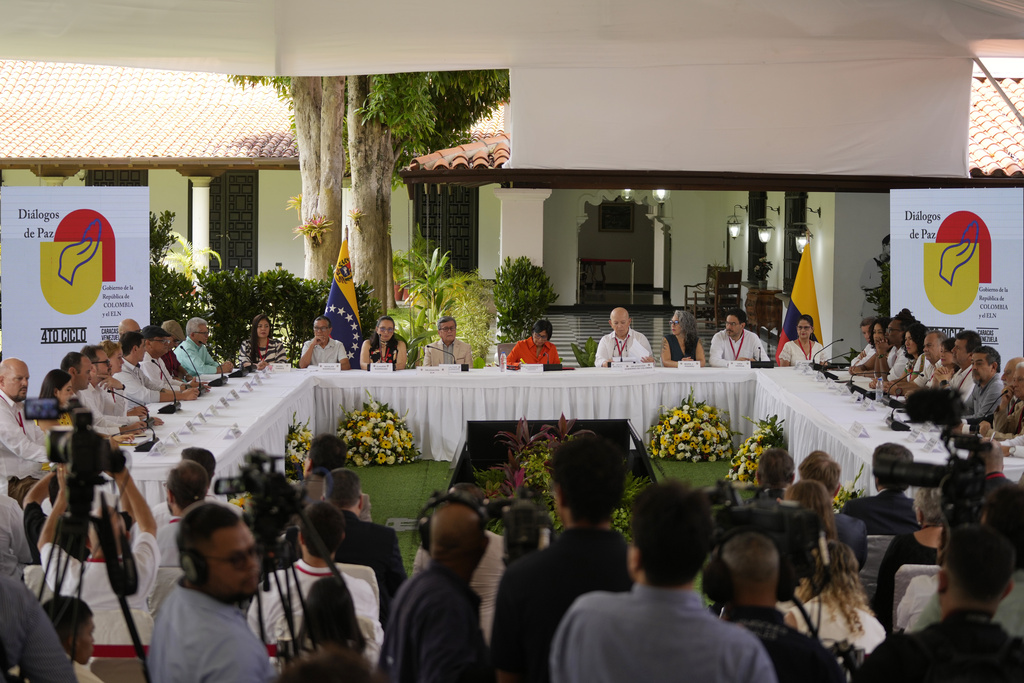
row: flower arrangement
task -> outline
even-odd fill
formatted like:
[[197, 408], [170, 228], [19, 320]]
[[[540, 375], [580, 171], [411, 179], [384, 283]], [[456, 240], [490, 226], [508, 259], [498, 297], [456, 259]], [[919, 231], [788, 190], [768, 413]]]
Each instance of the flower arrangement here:
[[754, 279], [758, 281], [766, 280], [774, 265], [768, 260], [767, 256], [761, 256], [756, 262], [751, 269]]
[[228, 501], [229, 503], [245, 510], [247, 510], [252, 499], [252, 493], [244, 492], [234, 498], [230, 498]]
[[766, 419], [755, 422], [749, 418], [745, 417], [756, 425], [753, 435], [744, 441], [732, 459], [730, 470], [726, 477], [730, 480], [745, 483], [755, 483], [755, 478], [760, 456], [767, 449], [784, 447], [784, 436], [782, 426], [784, 420], [780, 420], [776, 414]]
[[689, 397], [679, 406], [661, 413], [657, 422], [648, 431], [651, 435], [649, 450], [651, 456], [664, 459], [687, 460], [694, 462], [708, 461], [713, 462], [730, 456], [732, 451], [731, 433], [727, 412], [694, 399], [692, 389]]
[[842, 485], [835, 495], [833, 502], [833, 510], [840, 513], [847, 501], [864, 496], [865, 492], [864, 488], [859, 489], [855, 488], [856, 484], [863, 472], [864, 464], [862, 464], [856, 476], [853, 480]]
[[313, 437], [312, 433], [309, 427], [309, 419], [304, 423], [299, 423], [296, 418], [297, 414], [293, 413], [293, 419], [288, 429], [285, 442], [285, 473], [288, 480], [295, 482], [301, 480]]
[[337, 434], [348, 446], [347, 461], [358, 467], [377, 465], [392, 465], [411, 462], [421, 455], [414, 442], [413, 435], [405, 423], [405, 418], [399, 415], [385, 403], [378, 402], [371, 397], [368, 402], [364, 402], [361, 409], [345, 412], [339, 420]]
[[[562, 523], [556, 512], [551, 482], [551, 456], [560, 444], [580, 436], [593, 434], [588, 430], [581, 430], [571, 433], [576, 420], [567, 420], [563, 414], [556, 425], [542, 425], [536, 434], [531, 434], [530, 426], [525, 418], [520, 418], [515, 432], [501, 432], [495, 438], [508, 445], [508, 462], [498, 467], [475, 471], [475, 480], [489, 498], [511, 497], [522, 487], [532, 490], [535, 495], [534, 500], [546, 506], [556, 531], [562, 531]], [[631, 536], [630, 523], [634, 498], [651, 482], [646, 478], [637, 478], [627, 472], [622, 500], [612, 515], [612, 528], [620, 532], [629, 540]], [[489, 528], [497, 532], [502, 531], [500, 521], [492, 522]]]

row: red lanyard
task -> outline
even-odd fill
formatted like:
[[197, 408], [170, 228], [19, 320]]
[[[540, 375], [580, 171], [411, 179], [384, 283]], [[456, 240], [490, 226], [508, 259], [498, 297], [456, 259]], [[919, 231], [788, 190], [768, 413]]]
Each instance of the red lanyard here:
[[380, 362], [385, 363], [391, 362], [391, 349], [386, 345], [380, 345]]
[[797, 342], [799, 347], [804, 354], [807, 360], [811, 360], [811, 352], [813, 349], [813, 342], [809, 342], [809, 347], [805, 352], [803, 348], [802, 343], [798, 338]]
[[262, 350], [257, 346], [258, 361], [262, 362], [266, 357], [269, 352], [269, 340], [268, 345], [265, 350]]
[[24, 434], [28, 435], [25, 431], [23, 420], [20, 411], [16, 411], [16, 415], [18, 423]]
[[966, 379], [971, 373], [968, 371], [969, 372], [965, 373], [959, 384], [957, 388], [958, 390], [962, 389], [962, 385], [965, 383]]
[[615, 353], [621, 358], [626, 350], [628, 345], [629, 339], [629, 333], [626, 337], [622, 342], [621, 347], [618, 339], [614, 337], [615, 345]]
[[728, 340], [734, 356], [734, 360], [739, 360], [739, 354], [742, 350], [743, 342], [743, 337], [741, 336], [740, 344], [738, 349], [733, 343], [733, 340], [727, 335]]

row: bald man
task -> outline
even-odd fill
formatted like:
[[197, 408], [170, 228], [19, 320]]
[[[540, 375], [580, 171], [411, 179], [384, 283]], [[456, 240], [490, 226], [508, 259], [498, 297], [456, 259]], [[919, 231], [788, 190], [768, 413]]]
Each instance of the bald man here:
[[1019, 363], [1014, 370], [995, 410], [992, 422], [984, 421], [980, 423], [978, 432], [983, 436], [999, 441], [1014, 439], [1024, 434], [1024, 363]]
[[1005, 386], [1009, 386], [1011, 380], [1014, 372], [1018, 365], [1024, 362], [1024, 357], [1015, 357], [1005, 362], [1001, 379]]
[[43, 475], [41, 464], [47, 461], [44, 432], [31, 420], [25, 419], [23, 405], [27, 396], [30, 371], [24, 362], [16, 358], [9, 358], [0, 363], [0, 440], [0, 490], [20, 503], [25, 494]]
[[141, 329], [138, 323], [134, 320], [130, 318], [123, 318], [118, 326], [118, 332], [120, 338], [125, 332], [131, 331], [140, 332]]
[[650, 343], [643, 334], [631, 329], [631, 318], [627, 309], [619, 307], [612, 310], [609, 323], [613, 331], [600, 339], [594, 364], [598, 367], [609, 367], [613, 361], [638, 362], [654, 362]]
[[470, 579], [487, 546], [483, 519], [473, 506], [456, 502], [439, 506], [430, 519], [430, 552], [432, 559], [427, 569], [404, 583], [393, 603], [381, 651], [380, 666], [393, 683], [414, 681], [469, 680], [487, 671], [489, 658], [478, 621], [479, 598], [469, 588]]

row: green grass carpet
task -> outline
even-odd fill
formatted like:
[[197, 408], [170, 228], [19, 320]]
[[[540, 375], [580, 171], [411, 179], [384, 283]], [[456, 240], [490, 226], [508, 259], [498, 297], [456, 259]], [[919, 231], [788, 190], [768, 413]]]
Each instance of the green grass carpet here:
[[[371, 497], [373, 522], [385, 525], [389, 519], [415, 519], [424, 503], [435, 490], [444, 490], [451, 476], [450, 462], [420, 461], [410, 464], [391, 467], [370, 467], [357, 470], [360, 476], [363, 490]], [[659, 461], [655, 466], [655, 475], [658, 480], [668, 477], [682, 480], [697, 488], [712, 486], [728, 473], [729, 461], [710, 463], [693, 463], [673, 461]], [[407, 572], [411, 574], [413, 561], [419, 541], [418, 535], [414, 530], [398, 531], [399, 545]]]

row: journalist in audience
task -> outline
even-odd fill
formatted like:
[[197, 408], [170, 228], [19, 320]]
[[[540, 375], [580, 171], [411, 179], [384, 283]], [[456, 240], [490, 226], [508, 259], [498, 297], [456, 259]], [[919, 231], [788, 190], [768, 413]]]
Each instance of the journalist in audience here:
[[578, 437], [559, 446], [552, 458], [552, 479], [556, 510], [566, 530], [547, 548], [518, 559], [507, 568], [499, 586], [491, 644], [492, 657], [500, 683], [548, 681], [550, 646], [559, 622], [574, 600], [582, 594], [597, 590], [620, 592], [628, 591], [633, 584], [626, 567], [627, 546], [622, 536], [611, 528], [611, 514], [622, 498], [626, 470], [624, 453], [611, 443], [598, 437]]
[[771, 500], [778, 500], [784, 498], [786, 489], [793, 483], [795, 475], [795, 468], [793, 459], [785, 449], [779, 448], [771, 448], [764, 451], [758, 461], [758, 466], [755, 477], [759, 489], [755, 495], [758, 499], [763, 498]]
[[[859, 566], [850, 548], [844, 543], [828, 541], [829, 567], [825, 567], [819, 555], [815, 554], [815, 572], [813, 576], [800, 579], [794, 595], [804, 604], [806, 611], [816, 628], [818, 637], [825, 646], [829, 648], [845, 641], [868, 655], [885, 639], [885, 630], [870, 610], [867, 598], [859, 577]], [[785, 616], [786, 624], [805, 634], [811, 635], [811, 630], [799, 609], [794, 605]]]
[[162, 604], [156, 619], [148, 660], [152, 683], [194, 683], [198, 681], [216, 681], [220, 683], [267, 683], [275, 677], [267, 656], [265, 645], [252, 633], [238, 604], [253, 597], [259, 587], [260, 569], [260, 553], [252, 533], [237, 514], [220, 505], [202, 504], [192, 508], [179, 523], [179, 550], [184, 577]]
[[[300, 633], [300, 641], [305, 648], [315, 641], [317, 649], [333, 646], [347, 649], [363, 655], [367, 650], [367, 640], [361, 631], [352, 595], [347, 587], [332, 577], [316, 579], [308, 589], [305, 616]], [[370, 664], [376, 664], [376, 656], [374, 656]]]
[[6, 667], [19, 667], [19, 675], [34, 683], [73, 683], [76, 679], [72, 664], [62, 647], [57, 633], [37, 599], [22, 581], [0, 575], [0, 612], [3, 616], [3, 631], [0, 637]]
[[1013, 545], [997, 531], [986, 526], [966, 525], [953, 528], [938, 577], [938, 599], [943, 619], [918, 633], [892, 635], [876, 649], [856, 673], [854, 681], [908, 683], [933, 680], [1024, 680], [1024, 644], [1018, 639], [1007, 644], [1010, 636], [993, 617], [1013, 587], [1012, 574], [1018, 561]]
[[[994, 615], [994, 622], [998, 624], [1012, 636], [1024, 638], [1024, 489], [1014, 486], [1006, 486], [994, 491], [986, 497], [982, 511], [982, 524], [994, 530], [1008, 540], [1015, 550], [1015, 562], [1012, 577], [1013, 585], [1008, 595], [1000, 601]], [[942, 618], [943, 612], [938, 596], [934, 596], [924, 609], [916, 623], [913, 623], [910, 630], [919, 631], [939, 622]]]
[[387, 678], [372, 668], [356, 653], [349, 649], [329, 645], [310, 655], [300, 657], [288, 663], [276, 683], [387, 683]]
[[660, 358], [663, 367], [678, 367], [679, 361], [698, 361], [703, 368], [705, 364], [705, 355], [703, 346], [697, 332], [696, 321], [692, 313], [687, 311], [675, 310], [670, 321], [670, 333], [664, 336], [661, 347]]
[[157, 543], [160, 549], [161, 561], [160, 566], [169, 567], [179, 567], [179, 556], [177, 544], [178, 523], [190, 506], [205, 499], [209, 484], [209, 480], [206, 470], [196, 462], [184, 459], [168, 472], [166, 483], [166, 501], [171, 516], [165, 522], [159, 525], [156, 534]]
[[74, 673], [78, 683], [104, 683], [87, 666], [94, 652], [94, 627], [93, 613], [85, 602], [74, 597], [56, 596], [43, 604], [43, 611], [50, 617], [64, 651], [73, 663]]
[[369, 339], [363, 341], [360, 353], [360, 363], [362, 368], [368, 371], [372, 363], [391, 363], [394, 370], [405, 370], [407, 361], [407, 344], [395, 335], [395, 320], [389, 316], [381, 316], [376, 322], [373, 333]]
[[[54, 545], [58, 524], [67, 509], [68, 489], [64, 465], [58, 467], [59, 492], [50, 515], [45, 522], [38, 541], [41, 563], [47, 571], [45, 578], [50, 589], [61, 595], [81, 597], [96, 612], [120, 610], [120, 603], [106, 571], [94, 569], [105, 558], [95, 523], [90, 525], [85, 543], [90, 553], [89, 561], [83, 562], [70, 556], [58, 545]], [[147, 503], [126, 468], [111, 475], [119, 488], [124, 509], [135, 522], [132, 532], [131, 548], [138, 579], [138, 590], [132, 595], [126, 596], [130, 608], [149, 612], [147, 599], [155, 584], [161, 554], [155, 537], [156, 526]], [[127, 535], [123, 518], [110, 505], [94, 506], [93, 516], [105, 516], [112, 527], [115, 543], [120, 544]], [[66, 564], [67, 569], [60, 586], [56, 586], [57, 566]]]
[[[813, 480], [821, 483], [829, 495], [829, 507], [840, 489], [841, 466], [823, 451], [814, 451], [801, 462], [798, 470], [802, 480]], [[841, 513], [835, 513], [834, 518], [837, 540], [851, 547], [860, 566], [864, 566], [867, 556], [867, 534], [865, 522]]]
[[250, 338], [241, 342], [238, 360], [239, 366], [249, 366], [259, 370], [265, 369], [268, 364], [279, 363], [289, 363], [283, 343], [271, 336], [272, 331], [269, 317], [261, 312], [253, 318], [250, 333]]
[[23, 510], [16, 501], [5, 494], [0, 493], [0, 575], [13, 577], [18, 579], [22, 578], [24, 566], [32, 564], [35, 557], [31, 551], [26, 535]]
[[879, 567], [877, 587], [872, 604], [873, 611], [888, 633], [892, 631], [893, 607], [896, 571], [905, 564], [917, 564], [934, 565], [936, 561], [936, 553], [942, 539], [942, 528], [945, 523], [941, 507], [941, 492], [935, 488], [918, 488], [914, 498], [914, 507], [918, 522], [921, 528], [915, 532], [896, 536], [888, 548]]
[[556, 348], [552, 342], [553, 328], [550, 322], [544, 318], [535, 322], [532, 329], [531, 338], [518, 341], [507, 356], [507, 361], [523, 364], [557, 364], [561, 362]]
[[913, 463], [913, 454], [905, 446], [893, 443], [885, 443], [875, 448], [872, 456], [876, 495], [848, 500], [842, 511], [845, 515], [864, 521], [868, 535], [889, 535], [910, 534], [920, 529], [914, 509], [913, 500], [906, 496], [907, 484], [902, 482], [894, 481], [879, 473], [885, 465], [892, 463]]
[[799, 481], [786, 489], [785, 500], [797, 503], [803, 507], [816, 513], [821, 522], [827, 540], [838, 540], [835, 523], [835, 515], [831, 503], [831, 499], [823, 484], [817, 481], [808, 479]]
[[619, 683], [633, 679], [645, 683], [672, 682], [684, 679], [706, 682], [775, 681], [774, 667], [763, 646], [749, 631], [712, 617], [693, 587], [710, 549], [713, 526], [709, 502], [704, 494], [672, 480], [647, 487], [636, 499], [632, 520], [633, 542], [628, 551], [628, 571], [635, 582], [630, 593], [592, 592], [577, 598], [561, 621], [551, 648], [550, 662], [551, 680], [557, 683]]
[[[189, 447], [182, 450], [181, 461], [191, 461], [200, 465], [205, 471], [207, 475], [208, 486], [204, 494], [205, 499], [210, 502], [218, 502], [218, 499], [209, 491], [213, 484], [216, 468], [216, 460], [209, 450], [197, 447]], [[168, 504], [166, 500], [151, 507], [152, 514], [159, 528], [167, 523], [172, 515]]]

